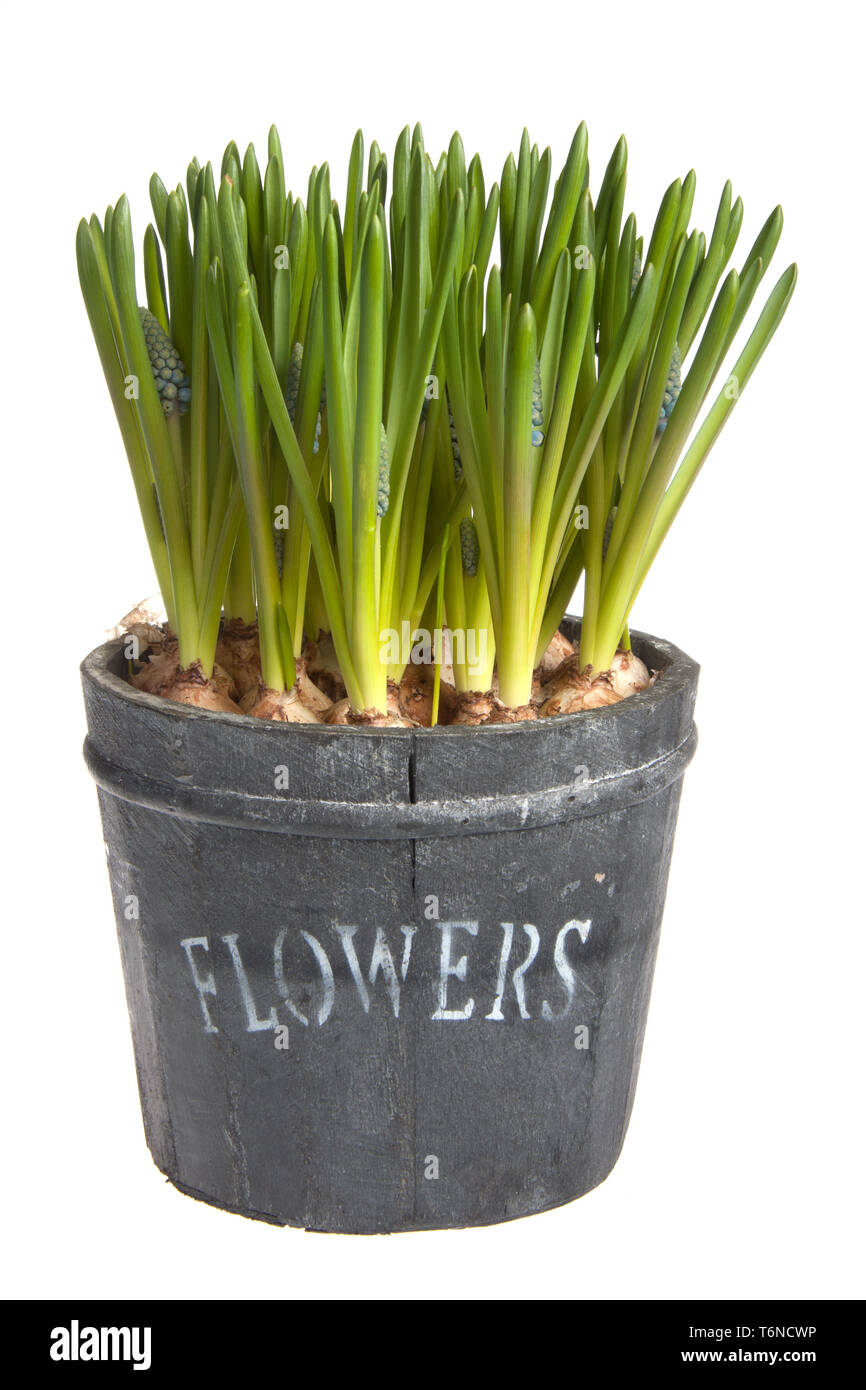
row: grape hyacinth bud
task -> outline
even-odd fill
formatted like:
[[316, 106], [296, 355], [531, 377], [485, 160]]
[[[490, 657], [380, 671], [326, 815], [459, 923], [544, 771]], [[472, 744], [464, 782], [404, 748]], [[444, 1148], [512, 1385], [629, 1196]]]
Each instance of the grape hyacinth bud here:
[[543, 404], [542, 387], [539, 361], [536, 357], [534, 372], [532, 398], [532, 445], [538, 447], [543, 443], [544, 437], [541, 427], [543, 420]]
[[296, 342], [292, 350], [288, 372], [285, 399], [288, 413], [293, 425], [295, 421], [303, 356], [303, 346], [300, 342]]
[[326, 396], [325, 387], [323, 383], [320, 401], [320, 408], [317, 415], [313, 448], [313, 453], [317, 454], [319, 450], [319, 443], [321, 434], [322, 422], [322, 414], [326, 407]]
[[611, 536], [614, 523], [617, 513], [617, 507], [613, 506], [608, 516], [605, 527], [602, 552], [603, 560], [606, 556]]
[[[300, 378], [303, 359], [303, 345], [298, 341], [292, 349], [287, 378], [285, 397], [288, 414], [293, 425], [295, 424], [300, 382]], [[325, 407], [325, 392], [323, 386], [320, 411], [317, 416], [313, 446], [313, 454], [318, 453], [322, 425], [321, 412]]]
[[668, 375], [657, 428], [659, 433], [663, 432], [681, 391], [681, 373], [682, 363], [678, 345], [675, 344]]
[[631, 292], [633, 295], [642, 274], [641, 257], [638, 251], [635, 252], [633, 267], [631, 285]]
[[164, 413], [169, 416], [175, 413], [182, 414], [188, 410], [191, 396], [190, 384], [185, 367], [176, 349], [156, 318], [150, 310], [140, 307], [139, 312], [154, 380]]
[[476, 528], [472, 519], [467, 516], [460, 522], [460, 537], [462, 566], [465, 573], [469, 578], [477, 576], [480, 552]]
[[388, 511], [390, 491], [390, 456], [386, 430], [384, 424], [381, 424], [380, 453], [377, 498], [377, 518], [383, 518]]
[[463, 474], [462, 456], [461, 455], [457, 433], [451, 409], [449, 404], [448, 413], [449, 425], [455, 480], [459, 482], [462, 478]]

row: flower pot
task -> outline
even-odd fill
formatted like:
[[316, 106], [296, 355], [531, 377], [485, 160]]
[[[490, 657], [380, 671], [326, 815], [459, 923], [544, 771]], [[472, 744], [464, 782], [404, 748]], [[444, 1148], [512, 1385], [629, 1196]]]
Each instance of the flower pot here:
[[610, 1173], [623, 1142], [635, 1088], [682, 779], [695, 746], [696, 663], [666, 642], [634, 633], [633, 646], [649, 667], [664, 672], [652, 688], [611, 707], [536, 722], [477, 728], [398, 730], [276, 724], [196, 710], [138, 692], [125, 683], [120, 642], [98, 647], [81, 666], [89, 731], [84, 753], [99, 790], [147, 1141], [157, 1166], [183, 1191], [221, 1207], [267, 1221], [329, 1232], [390, 1232], [490, 1224], [555, 1207], [588, 1192]]

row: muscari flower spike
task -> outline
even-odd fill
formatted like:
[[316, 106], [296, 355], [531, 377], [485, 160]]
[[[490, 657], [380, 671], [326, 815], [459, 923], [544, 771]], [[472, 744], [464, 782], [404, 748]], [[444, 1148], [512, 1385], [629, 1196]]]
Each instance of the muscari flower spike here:
[[377, 518], [381, 519], [388, 511], [390, 491], [390, 457], [386, 429], [382, 423], [380, 441], [380, 454], [377, 497]]
[[[681, 374], [682, 362], [678, 346], [675, 344], [670, 366], [657, 428], [658, 433], [663, 432], [681, 390]], [[641, 276], [642, 270], [640, 255], [636, 250], [634, 260], [631, 289], [633, 295]]]
[[139, 311], [154, 380], [164, 413], [169, 416], [175, 413], [182, 414], [188, 410], [191, 397], [190, 383], [183, 363], [176, 349], [156, 318], [149, 309], [140, 306]]
[[680, 394], [682, 382], [681, 375], [682, 361], [678, 346], [675, 344], [668, 375], [657, 428], [659, 433], [663, 432], [666, 427], [669, 417]]
[[460, 522], [460, 536], [462, 567], [468, 577], [475, 577], [478, 570], [480, 551], [476, 528], [472, 519], [467, 516]]
[[448, 415], [455, 480], [459, 482], [462, 478], [463, 474], [463, 467], [462, 460], [457, 433], [451, 409], [449, 404]]
[[[298, 400], [301, 370], [303, 359], [303, 346], [299, 341], [293, 347], [288, 370], [285, 398], [288, 414], [294, 426]], [[316, 421], [313, 452], [318, 454], [322, 423], [321, 413], [325, 408], [325, 390], [323, 385], [319, 412]]]
[[292, 350], [288, 372], [285, 400], [289, 416], [294, 426], [298, 397], [301, 371], [303, 356], [303, 346], [300, 342], [296, 342]]
[[319, 446], [322, 427], [322, 414], [326, 408], [326, 390], [323, 383], [320, 401], [320, 408], [317, 415], [313, 447], [313, 454], [319, 453]]
[[534, 372], [532, 399], [532, 444], [537, 447], [542, 444], [544, 437], [541, 427], [543, 420], [543, 401], [540, 368], [540, 362], [536, 357]]
[[614, 523], [617, 513], [618, 508], [613, 506], [608, 516], [605, 527], [602, 552], [603, 558], [605, 558], [607, 553]]

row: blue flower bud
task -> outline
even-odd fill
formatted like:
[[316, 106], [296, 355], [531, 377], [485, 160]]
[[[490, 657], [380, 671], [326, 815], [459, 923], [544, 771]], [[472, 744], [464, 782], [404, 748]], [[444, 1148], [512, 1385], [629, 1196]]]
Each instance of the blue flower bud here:
[[663, 432], [681, 391], [681, 373], [682, 363], [678, 345], [675, 344], [668, 375], [657, 428], [659, 433]]
[[448, 415], [455, 480], [459, 482], [462, 478], [463, 474], [463, 467], [462, 460], [457, 433], [452, 413], [449, 405]]
[[154, 381], [165, 415], [169, 416], [176, 413], [183, 414], [189, 409], [191, 390], [185, 367], [178, 353], [156, 318], [148, 308], [140, 307], [139, 312]]
[[475, 577], [477, 574], [480, 555], [480, 550], [476, 528], [473, 521], [470, 517], [464, 517], [460, 524], [460, 535], [462, 566], [464, 571], [468, 577]]
[[377, 498], [377, 518], [383, 518], [388, 511], [390, 492], [390, 456], [386, 430], [383, 423], [381, 427], [379, 468]]
[[292, 350], [288, 372], [285, 400], [290, 419], [294, 426], [297, 405], [303, 354], [303, 345], [297, 341]]
[[617, 513], [617, 507], [613, 506], [609, 514], [606, 522], [603, 540], [603, 559], [606, 557], [614, 523]]
[[539, 359], [536, 358], [534, 372], [532, 398], [532, 445], [538, 448], [543, 442], [544, 436], [541, 428], [543, 421], [543, 399]]

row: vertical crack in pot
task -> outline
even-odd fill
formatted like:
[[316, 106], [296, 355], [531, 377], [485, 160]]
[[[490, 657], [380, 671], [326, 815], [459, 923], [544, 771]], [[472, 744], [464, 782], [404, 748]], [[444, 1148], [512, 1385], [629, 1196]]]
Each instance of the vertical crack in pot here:
[[[148, 955], [141, 931], [129, 929], [122, 908], [115, 901], [116, 924], [132, 1031], [134, 1061], [140, 1089], [143, 1120], [148, 1144], [160, 1169], [173, 1179], [179, 1170], [164, 1054], [159, 1044], [160, 1022], [156, 1015], [155, 995], [148, 977]], [[114, 880], [115, 857], [109, 851], [109, 871], [113, 887], [119, 886], [122, 891], [125, 885], [122, 878]], [[105, 821], [112, 824], [109, 803], [100, 796]]]
[[[415, 1034], [418, 1027], [418, 1011], [413, 1008], [407, 995], [404, 1015], [408, 1027], [412, 1032], [412, 1098], [411, 1111], [413, 1163], [412, 1168], [412, 1222], [418, 1221], [418, 1177], [419, 1161], [417, 1120], [418, 1116], [417, 1098], [418, 1084], [418, 1048]], [[417, 841], [413, 836], [409, 841], [410, 863], [410, 894], [413, 925], [419, 921], [417, 899]], [[409, 755], [407, 771], [409, 801], [414, 804], [417, 800], [416, 789], [416, 767], [417, 743], [414, 733], [410, 737]]]
[[251, 1197], [246, 1152], [239, 1117], [240, 1098], [236, 1070], [240, 1064], [240, 1054], [237, 1045], [223, 1033], [218, 1041], [228, 1051], [230, 1058], [226, 1071], [226, 1084], [228, 1107], [226, 1135], [232, 1155], [232, 1165], [236, 1200], [239, 1210], [249, 1210], [251, 1206]]
[[416, 791], [416, 758], [417, 754], [415, 737], [412, 733], [410, 740], [409, 756], [407, 770], [408, 792], [408, 798], [410, 802], [414, 804], [417, 800]]
[[225, 1124], [223, 1130], [231, 1157], [231, 1175], [235, 1206], [242, 1212], [250, 1209], [250, 1188], [246, 1154], [239, 1121], [238, 1091], [235, 1070], [239, 1060], [239, 1052], [236, 1044], [232, 1042], [227, 1031], [227, 1020], [223, 1017], [222, 999], [216, 990], [212, 996], [208, 995], [208, 1007], [213, 1013], [216, 1030], [214, 1041], [226, 1060], [223, 1070], [225, 1085]]
[[[158, 1045], [157, 1039], [161, 1035], [157, 1030], [158, 1022], [157, 1013], [158, 1009], [156, 991], [148, 990], [147, 1007], [147, 1015], [153, 1034], [154, 1055], [164, 1104], [165, 1121], [161, 1128], [170, 1152], [166, 1156], [169, 1174], [179, 1174], [179, 1161], [165, 1057]], [[138, 951], [142, 980], [146, 981], [147, 973], [146, 948], [139, 934]], [[158, 972], [158, 952], [154, 950], [153, 960], [154, 978]]]

